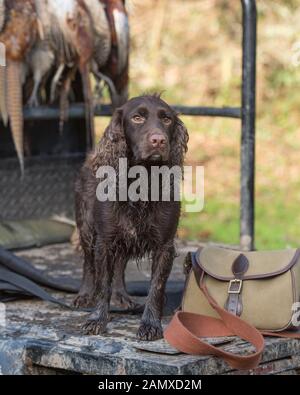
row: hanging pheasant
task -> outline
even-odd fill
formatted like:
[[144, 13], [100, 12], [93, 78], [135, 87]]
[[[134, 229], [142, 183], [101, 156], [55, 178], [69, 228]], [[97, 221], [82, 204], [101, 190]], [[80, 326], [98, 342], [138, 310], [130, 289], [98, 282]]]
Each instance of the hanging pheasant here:
[[2, 22], [2, 28], [0, 34], [0, 42], [4, 44], [6, 49], [6, 68], [1, 68], [0, 87], [0, 97], [2, 118], [5, 124], [9, 118], [12, 134], [22, 173], [24, 172], [23, 145], [23, 113], [22, 109], [23, 103], [22, 85], [25, 78], [25, 63], [26, 57], [36, 41], [38, 34], [37, 16], [34, 4], [34, 0], [15, 0], [5, 1], [1, 0]]
[[87, 143], [88, 147], [92, 147], [94, 139], [93, 102], [93, 98], [90, 77], [91, 66], [93, 58], [99, 54], [102, 59], [102, 64], [105, 64], [109, 56], [111, 45], [111, 35], [108, 23], [103, 6], [99, 0], [36, 0], [39, 19], [40, 19], [45, 37], [49, 42], [51, 47], [56, 55], [56, 70], [51, 86], [51, 103], [55, 100], [58, 85], [61, 81], [61, 88], [59, 92], [60, 97], [61, 117], [61, 127], [65, 119], [66, 110], [68, 106], [68, 96], [71, 86], [71, 81], [74, 76], [77, 69], [79, 69], [81, 76], [85, 103], [87, 127]]
[[7, 69], [0, 68], [0, 110], [3, 122], [7, 123], [9, 118], [14, 142], [22, 170], [24, 170], [23, 147], [23, 122], [22, 105], [24, 104], [22, 88], [24, 83], [33, 80], [31, 93], [27, 104], [34, 106], [39, 105], [41, 95], [42, 83], [46, 78], [51, 77], [50, 97], [46, 96], [48, 103], [59, 98], [61, 110], [61, 126], [65, 118], [69, 95], [72, 85], [72, 80], [78, 69], [81, 76], [86, 111], [88, 147], [92, 147], [94, 139], [94, 132], [93, 111], [94, 107], [90, 76], [90, 71], [99, 79], [103, 80], [108, 83], [114, 107], [121, 104], [127, 99], [128, 89], [128, 56], [129, 50], [128, 19], [123, 0], [0, 0], [0, 41], [6, 45]]
[[[0, 114], [2, 118], [4, 124], [7, 125], [8, 119], [7, 109], [5, 97], [4, 93], [5, 89], [5, 66], [0, 66]], [[3, 29], [5, 21], [5, 5], [4, 0], [0, 0], [0, 34]]]
[[110, 55], [106, 63], [101, 65], [98, 63], [98, 67], [102, 73], [112, 81], [108, 83], [113, 105], [115, 107], [122, 105], [128, 98], [129, 69], [129, 53], [130, 49], [129, 44], [129, 22], [124, 0], [100, 0], [105, 7], [111, 34], [111, 48]]

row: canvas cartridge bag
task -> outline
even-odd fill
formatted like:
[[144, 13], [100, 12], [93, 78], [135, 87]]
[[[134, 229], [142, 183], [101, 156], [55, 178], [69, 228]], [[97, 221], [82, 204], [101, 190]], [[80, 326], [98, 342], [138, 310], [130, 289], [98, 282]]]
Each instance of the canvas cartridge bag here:
[[[298, 302], [300, 302], [300, 249], [293, 249], [278, 251], [256, 251], [246, 252], [214, 246], [206, 246], [193, 253], [189, 253], [185, 263], [187, 278], [181, 308], [175, 315], [164, 333], [165, 339], [173, 346], [184, 353], [206, 355], [210, 354], [219, 356], [226, 360], [232, 367], [240, 369], [250, 369], [256, 367], [260, 362], [264, 346], [264, 340], [263, 335], [285, 337], [299, 338], [300, 313], [297, 317]], [[248, 355], [233, 354], [204, 342], [201, 338], [209, 337], [228, 336], [237, 336], [251, 343], [255, 348], [255, 352]]]

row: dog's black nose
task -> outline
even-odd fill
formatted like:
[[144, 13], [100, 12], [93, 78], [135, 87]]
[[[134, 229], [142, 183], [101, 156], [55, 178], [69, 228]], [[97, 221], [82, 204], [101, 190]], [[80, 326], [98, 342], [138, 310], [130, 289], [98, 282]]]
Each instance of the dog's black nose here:
[[161, 134], [159, 134], [155, 133], [150, 136], [150, 142], [153, 148], [158, 148], [163, 147], [166, 143], [166, 138]]

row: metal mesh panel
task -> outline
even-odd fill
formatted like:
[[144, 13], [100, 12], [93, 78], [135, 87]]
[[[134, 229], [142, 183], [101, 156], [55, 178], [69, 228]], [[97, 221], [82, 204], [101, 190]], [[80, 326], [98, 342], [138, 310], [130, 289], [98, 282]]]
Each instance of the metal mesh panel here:
[[80, 167], [84, 159], [83, 155], [66, 155], [68, 156], [52, 157], [54, 156], [30, 158], [25, 163], [25, 177], [21, 179], [18, 161], [14, 159], [2, 159], [0, 162], [0, 221], [5, 220], [40, 218], [48, 218], [54, 215], [64, 215], [72, 218], [74, 214], [74, 181]]

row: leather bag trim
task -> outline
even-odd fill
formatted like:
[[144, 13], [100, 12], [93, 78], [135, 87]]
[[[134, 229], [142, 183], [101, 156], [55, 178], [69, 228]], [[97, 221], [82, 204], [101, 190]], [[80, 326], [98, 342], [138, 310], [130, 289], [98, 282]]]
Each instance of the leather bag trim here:
[[[286, 272], [292, 268], [297, 262], [300, 257], [300, 249], [297, 249], [292, 259], [291, 260], [286, 266], [279, 270], [272, 272], [256, 275], [247, 275], [243, 276], [243, 280], [250, 280], [266, 278], [274, 277], [281, 274]], [[217, 275], [206, 269], [206, 268], [201, 262], [201, 252], [205, 249], [199, 249], [194, 255], [194, 259], [195, 259], [198, 265], [205, 273], [214, 278], [223, 281], [229, 281], [235, 278], [234, 275], [230, 276], [223, 276]]]

